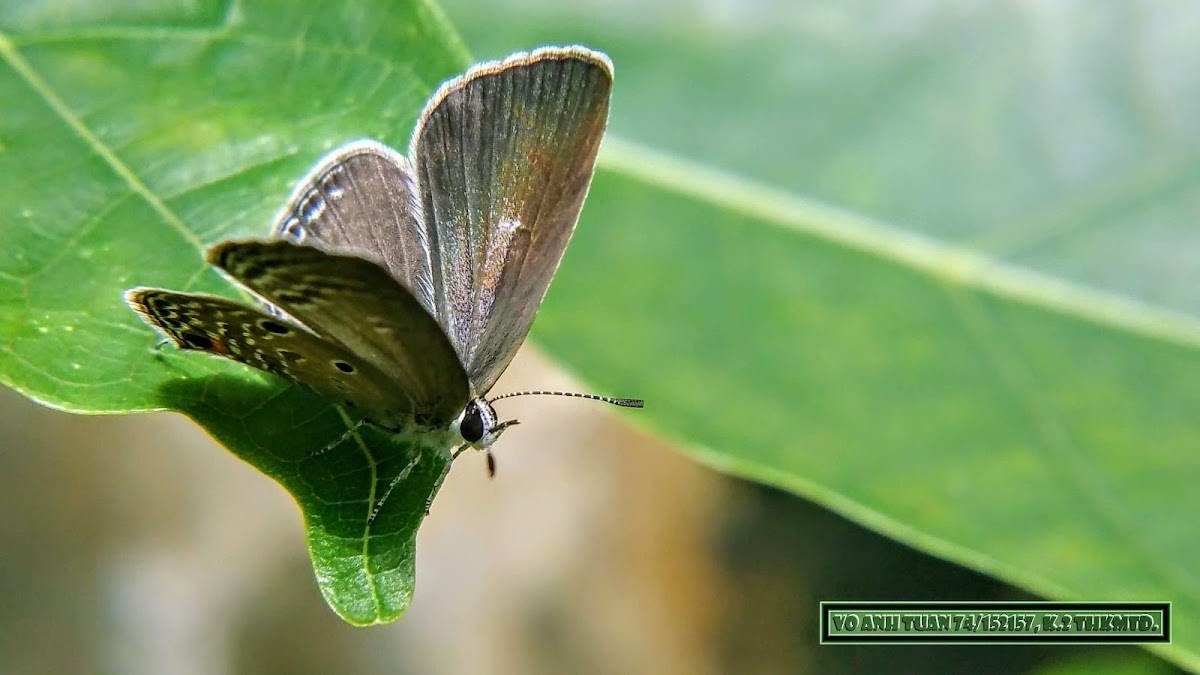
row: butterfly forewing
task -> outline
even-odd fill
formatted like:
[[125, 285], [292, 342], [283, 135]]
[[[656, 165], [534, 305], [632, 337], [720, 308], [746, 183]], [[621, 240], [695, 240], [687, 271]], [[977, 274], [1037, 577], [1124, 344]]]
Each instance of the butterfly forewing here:
[[399, 427], [409, 422], [415, 403], [380, 370], [338, 344], [321, 338], [299, 326], [250, 307], [216, 296], [185, 293], [143, 287], [126, 291], [126, 300], [146, 321], [157, 328], [177, 347], [221, 356], [278, 375], [307, 387], [331, 402], [347, 404], [362, 410], [367, 417], [384, 426]]
[[414, 401], [414, 412], [421, 423], [445, 427], [462, 411], [470, 397], [466, 374], [454, 350], [437, 322], [414, 296], [377, 263], [354, 255], [342, 255], [278, 240], [274, 241], [224, 242], [210, 249], [207, 260], [326, 339], [335, 342], [387, 375], [393, 386]]
[[407, 159], [376, 141], [362, 140], [344, 146], [326, 156], [300, 184], [274, 224], [272, 235], [298, 243], [307, 242], [347, 251], [356, 251], [381, 262], [431, 313], [435, 312], [428, 242], [417, 199], [416, 187]]
[[523, 341], [570, 238], [591, 180], [595, 159], [607, 120], [612, 74], [607, 58], [583, 48], [547, 48], [476, 68], [443, 86], [433, 98], [419, 122], [410, 149], [430, 245], [434, 301], [439, 319], [465, 364], [473, 388], [478, 394], [489, 390]]

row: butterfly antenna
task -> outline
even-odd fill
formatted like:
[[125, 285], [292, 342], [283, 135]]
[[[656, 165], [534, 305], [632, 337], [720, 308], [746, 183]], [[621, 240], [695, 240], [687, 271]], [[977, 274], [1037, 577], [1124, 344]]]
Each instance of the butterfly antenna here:
[[499, 400], [518, 396], [533, 395], [550, 395], [572, 397], [601, 401], [617, 406], [631, 408], [644, 408], [644, 403], [643, 399], [618, 398], [589, 394], [569, 392], [534, 390], [509, 393], [492, 398], [487, 402], [491, 403]]

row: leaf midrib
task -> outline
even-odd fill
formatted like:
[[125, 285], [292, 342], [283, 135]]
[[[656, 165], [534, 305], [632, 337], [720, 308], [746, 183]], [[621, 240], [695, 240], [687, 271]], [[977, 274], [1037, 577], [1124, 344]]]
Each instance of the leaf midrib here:
[[200, 251], [204, 245], [175, 212], [170, 209], [122, 160], [73, 113], [63, 100], [20, 53], [6, 33], [0, 31], [0, 56], [14, 71], [42, 100], [67, 127], [94, 152], [141, 198], [187, 241]]
[[1069, 280], [1003, 262], [965, 247], [947, 243], [840, 208], [798, 196], [707, 166], [611, 136], [606, 136], [597, 166], [633, 179], [779, 227], [852, 249], [923, 273], [950, 286], [972, 288], [1099, 325], [1191, 348], [1200, 348], [1200, 317], [1087, 287]]

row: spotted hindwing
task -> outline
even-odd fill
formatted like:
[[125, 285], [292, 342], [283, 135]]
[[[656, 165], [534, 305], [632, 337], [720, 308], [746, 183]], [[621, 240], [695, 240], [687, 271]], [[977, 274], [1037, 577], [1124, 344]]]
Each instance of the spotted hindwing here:
[[307, 243], [331, 250], [360, 254], [379, 261], [413, 294], [430, 313], [434, 312], [429, 244], [417, 195], [417, 188], [408, 161], [396, 151], [376, 141], [359, 140], [340, 147], [326, 155], [300, 183], [272, 227], [272, 236], [298, 243]]

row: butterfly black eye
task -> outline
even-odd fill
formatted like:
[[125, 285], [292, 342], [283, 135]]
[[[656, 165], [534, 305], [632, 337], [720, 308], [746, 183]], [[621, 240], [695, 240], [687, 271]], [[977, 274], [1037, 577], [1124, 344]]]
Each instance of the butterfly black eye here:
[[482, 438], [485, 430], [482, 412], [476, 403], [471, 402], [467, 407], [464, 413], [462, 421], [460, 425], [460, 434], [466, 442], [474, 443]]

